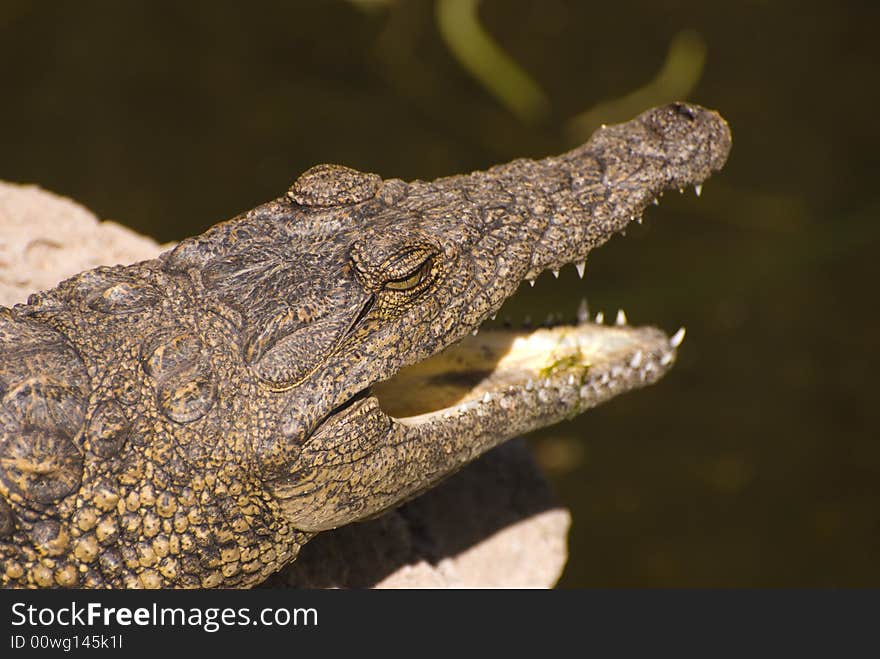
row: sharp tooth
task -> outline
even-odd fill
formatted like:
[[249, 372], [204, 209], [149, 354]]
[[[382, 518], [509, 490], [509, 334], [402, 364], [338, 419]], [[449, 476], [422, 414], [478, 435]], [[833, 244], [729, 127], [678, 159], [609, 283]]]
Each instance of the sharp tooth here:
[[568, 379], [567, 381], [569, 386], [573, 386], [575, 382], [575, 379], [573, 375], [569, 375]]
[[548, 378], [546, 378], [543, 385], [545, 388], [549, 388], [551, 384], [551, 380]]
[[535, 279], [527, 279], [528, 283], [533, 287], [535, 284]]
[[625, 313], [623, 309], [619, 309], [617, 313], [616, 320], [616, 325], [623, 326], [627, 324], [627, 318]]
[[669, 343], [671, 347], [676, 348], [680, 346], [685, 336], [686, 329], [682, 327], [670, 338]]
[[652, 202], [655, 206], [659, 205], [659, 199], [655, 197]]
[[604, 312], [601, 311], [596, 314], [595, 321], [596, 324], [603, 324], [604, 322]]
[[577, 312], [577, 320], [579, 324], [586, 323], [589, 319], [589, 313], [586, 299], [582, 298], [578, 307]]
[[490, 317], [493, 322], [496, 318], [496, 314], [493, 313]]
[[557, 269], [553, 269], [552, 272], [553, 276], [558, 279], [559, 275], [559, 270]]
[[664, 353], [660, 360], [661, 365], [666, 366], [673, 361], [673, 357], [672, 353]]
[[575, 264], [579, 277], [579, 278], [583, 278], [585, 271], [586, 262], [585, 261], [581, 261], [581, 262]]
[[695, 192], [698, 197], [701, 196], [702, 188], [702, 184], [698, 184], [694, 186], [694, 188]]
[[492, 398], [489, 392], [485, 392], [484, 397], [483, 395], [482, 402], [484, 403], [488, 403], [490, 402]]
[[533, 380], [529, 377], [525, 386], [526, 391], [530, 391], [533, 389], [534, 385]]
[[475, 336], [478, 334], [479, 330], [479, 328], [474, 328], [476, 329], [472, 330], [472, 335]]
[[680, 194], [682, 194], [684, 193], [684, 189], [683, 187], [679, 187], [679, 189], [678, 189]]
[[637, 221], [640, 226], [643, 222], [643, 218], [641, 216], [637, 218]]
[[641, 351], [637, 351], [633, 356], [629, 364], [631, 368], [638, 368], [641, 363], [643, 355]]

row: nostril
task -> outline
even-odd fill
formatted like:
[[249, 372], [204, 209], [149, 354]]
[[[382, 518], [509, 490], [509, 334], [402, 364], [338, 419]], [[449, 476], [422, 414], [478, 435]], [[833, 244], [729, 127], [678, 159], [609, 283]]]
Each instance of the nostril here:
[[677, 102], [672, 104], [672, 107], [675, 111], [678, 114], [686, 117], [690, 120], [696, 120], [696, 114], [692, 108], [686, 104]]

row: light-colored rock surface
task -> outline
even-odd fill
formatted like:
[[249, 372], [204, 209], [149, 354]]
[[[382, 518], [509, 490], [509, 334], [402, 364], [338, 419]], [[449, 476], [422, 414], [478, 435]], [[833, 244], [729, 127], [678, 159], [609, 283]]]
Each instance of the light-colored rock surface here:
[[101, 265], [125, 264], [156, 257], [164, 249], [154, 241], [111, 221], [99, 222], [91, 212], [76, 202], [42, 190], [36, 186], [0, 182], [0, 304], [7, 306], [24, 301], [29, 293], [53, 287], [60, 281], [79, 272]]
[[[550, 587], [558, 580], [567, 557], [568, 512], [558, 506], [523, 442], [517, 441], [501, 446], [419, 498], [376, 519], [321, 534], [304, 548], [298, 560], [267, 583], [272, 586], [417, 588], [466, 587]], [[29, 185], [0, 182], [0, 305], [8, 306], [25, 301], [29, 293], [53, 287], [56, 283], [87, 268], [151, 259], [167, 248], [116, 223], [98, 221], [92, 213], [77, 203]]]

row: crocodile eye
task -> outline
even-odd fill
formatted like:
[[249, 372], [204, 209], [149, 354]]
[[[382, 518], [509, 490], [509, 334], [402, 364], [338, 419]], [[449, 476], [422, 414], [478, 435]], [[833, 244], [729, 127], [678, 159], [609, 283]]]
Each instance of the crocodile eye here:
[[390, 280], [385, 283], [385, 288], [390, 290], [401, 291], [408, 291], [414, 289], [427, 280], [431, 270], [432, 259], [429, 257], [414, 270], [404, 276]]

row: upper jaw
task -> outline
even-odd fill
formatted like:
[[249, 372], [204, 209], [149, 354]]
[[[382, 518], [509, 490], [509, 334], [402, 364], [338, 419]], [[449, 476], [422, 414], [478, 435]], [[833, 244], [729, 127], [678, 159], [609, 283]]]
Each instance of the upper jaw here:
[[534, 279], [545, 270], [557, 271], [568, 263], [574, 264], [580, 272], [589, 252], [608, 241], [615, 233], [623, 232], [632, 221], [640, 221], [647, 207], [656, 204], [665, 191], [693, 188], [699, 196], [705, 180], [724, 166], [730, 150], [731, 134], [728, 125], [716, 112], [685, 103], [675, 103], [649, 110], [629, 122], [600, 128], [586, 144], [556, 158], [549, 158], [538, 163], [549, 169], [561, 169], [569, 178], [571, 184], [551, 197], [550, 222], [535, 247], [525, 279]]
[[[508, 408], [534, 390], [546, 399], [569, 400], [564, 414], [572, 414], [618, 393], [654, 382], [672, 367], [684, 330], [670, 337], [654, 328], [630, 328], [624, 317], [613, 329], [589, 321], [517, 338], [548, 349], [532, 350], [531, 361], [520, 359], [519, 366], [511, 369], [510, 354], [497, 345], [513, 338], [494, 331], [477, 338], [467, 337], [445, 351], [409, 368], [375, 389], [390, 412], [410, 424], [439, 423], [470, 410], [481, 414], [497, 403]], [[532, 165], [539, 173], [557, 169], [569, 173], [569, 186], [548, 196], [552, 212], [563, 208], [557, 219], [551, 217], [533, 251], [524, 278], [532, 283], [545, 268], [557, 275], [564, 264], [572, 263], [583, 278], [587, 253], [636, 220], [640, 221], [645, 208], [668, 190], [693, 186], [699, 196], [704, 181], [725, 164], [731, 145], [730, 128], [717, 113], [696, 106], [678, 103], [647, 111], [630, 122], [600, 129], [587, 144], [557, 158], [549, 158]], [[470, 346], [497, 356], [499, 362], [485, 367], [486, 376], [472, 387], [451, 388], [458, 402], [441, 410], [420, 410], [405, 402], [413, 391], [430, 392], [432, 387], [424, 378], [435, 368], [456, 363], [469, 369], [479, 358]], [[494, 308], [464, 331], [476, 331], [484, 320], [499, 309]], [[442, 393], [436, 389], [421, 398], [431, 400], [435, 407]], [[512, 171], [529, 173], [528, 166], [511, 165]], [[532, 420], [533, 426], [545, 413], [540, 412]], [[577, 240], [566, 240], [571, 232], [577, 234]]]

